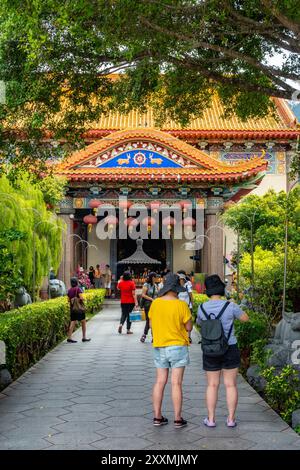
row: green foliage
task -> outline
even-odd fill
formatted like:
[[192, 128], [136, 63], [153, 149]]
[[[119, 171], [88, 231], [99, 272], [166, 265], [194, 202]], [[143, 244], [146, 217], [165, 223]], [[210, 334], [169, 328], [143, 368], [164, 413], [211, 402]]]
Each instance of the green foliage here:
[[[33, 285], [33, 260], [35, 255], [35, 284], [37, 289], [41, 284], [43, 277], [47, 275], [51, 265], [56, 270], [60, 264], [62, 249], [62, 233], [65, 224], [52, 213], [47, 211], [42, 192], [37, 187], [33, 185], [30, 177], [25, 174], [14, 181], [13, 185], [5, 175], [0, 176], [0, 217], [3, 231], [17, 231], [23, 236], [13, 240], [7, 240], [6, 244], [7, 255], [10, 256], [13, 267], [15, 273], [20, 273], [24, 286], [32, 295]], [[4, 264], [0, 258], [0, 265], [4, 270]]]
[[[254, 307], [267, 313], [271, 322], [280, 318], [282, 307], [285, 230], [286, 219], [288, 226], [288, 241], [286, 305], [287, 310], [299, 311], [300, 305], [298, 290], [300, 279], [300, 187], [297, 187], [288, 194], [284, 192], [277, 193], [270, 191], [263, 196], [251, 195], [243, 199], [242, 202], [228, 209], [224, 215], [224, 221], [231, 228], [240, 234], [242, 243], [241, 250], [242, 255], [240, 259], [241, 288], [245, 289], [254, 284], [255, 289], [254, 298]], [[253, 253], [254, 274], [252, 270], [252, 258], [251, 254], [252, 248], [251, 238], [253, 238]]]
[[266, 315], [252, 311], [248, 311], [249, 318], [249, 322], [245, 322], [235, 321], [235, 333], [238, 341], [239, 347], [243, 350], [251, 348], [254, 343], [258, 340], [261, 340], [270, 336], [270, 332], [268, 320]]
[[[35, 165], [53, 154], [63, 154], [81, 141], [80, 134], [104, 112], [113, 109], [125, 112], [133, 108], [145, 109], [145, 103], [151, 103], [156, 113], [157, 121], [165, 122], [166, 118], [172, 118], [184, 125], [194, 116], [198, 116], [209, 107], [212, 95], [217, 92], [224, 104], [226, 116], [234, 112], [241, 118], [263, 116], [274, 109], [271, 95], [290, 99], [294, 89], [292, 83], [299, 75], [299, 42], [295, 32], [299, 18], [298, 1], [276, 2], [271, 10], [267, 4], [254, 0], [220, 2], [216, 0], [167, 0], [163, 2], [138, 0], [76, 0], [65, 2], [57, 0], [38, 0], [22, 3], [9, 0], [2, 0], [0, 6], [0, 79], [6, 82], [6, 104], [0, 105], [0, 139], [5, 161], [10, 160], [17, 164]], [[280, 67], [273, 66], [265, 57], [271, 57], [283, 50], [288, 51]], [[21, 128], [25, 130], [28, 140], [19, 140], [13, 132], [3, 133], [8, 129]], [[47, 146], [39, 145], [45, 129], [50, 130], [53, 140]], [[120, 81], [112, 81], [107, 77], [114, 71], [121, 71]], [[67, 143], [58, 148], [51, 144], [59, 139]]]
[[58, 205], [58, 204], [64, 197], [67, 185], [67, 181], [65, 178], [57, 177], [54, 175], [48, 175], [43, 178], [37, 180], [36, 184], [37, 188], [39, 188], [43, 195], [44, 200], [48, 208], [52, 208]]
[[[278, 247], [273, 251], [264, 250], [257, 245], [254, 254], [255, 280], [255, 295], [254, 304], [257, 309], [266, 313], [271, 323], [280, 319], [282, 308], [283, 277], [284, 255], [283, 251]], [[287, 282], [287, 296], [286, 309], [289, 311], [299, 311], [300, 306], [298, 293], [300, 282], [300, 247], [288, 249]], [[242, 258], [240, 265], [241, 281], [241, 287], [246, 289], [251, 283], [252, 272], [251, 269], [251, 257], [249, 253], [245, 253]]]
[[199, 305], [209, 300], [209, 297], [205, 294], [200, 294], [193, 292], [193, 301], [194, 299], [193, 308], [193, 318], [195, 326], [198, 329], [200, 329], [199, 325], [196, 324], [197, 314]]
[[24, 233], [14, 229], [0, 230], [0, 311], [9, 309], [11, 302], [13, 299], [17, 288], [21, 285], [23, 281], [20, 270], [16, 270], [13, 253], [10, 249], [12, 241], [13, 242], [24, 239]]
[[266, 400], [275, 411], [277, 411], [286, 422], [291, 423], [292, 413], [294, 411], [300, 407], [300, 381], [296, 370], [292, 366], [288, 365], [283, 368], [279, 374], [275, 374], [275, 368], [271, 367], [267, 368], [262, 371], [262, 375], [266, 380], [266, 386], [264, 391]]
[[262, 196], [252, 195], [247, 196], [239, 203], [229, 208], [224, 215], [224, 220], [227, 226], [228, 226], [240, 234], [244, 250], [250, 252], [251, 248], [251, 228], [253, 232], [253, 244], [254, 248], [258, 245], [265, 250], [272, 250], [278, 245], [283, 245], [285, 236], [285, 227], [286, 213], [288, 218], [288, 234], [289, 246], [296, 247], [300, 245], [300, 233], [299, 229], [300, 221], [300, 187], [296, 188], [287, 195], [284, 191], [277, 193], [272, 189]]
[[266, 361], [269, 354], [265, 347], [268, 343], [268, 339], [266, 338], [262, 338], [264, 339], [259, 339], [253, 342], [251, 346], [252, 346], [252, 350], [250, 358], [251, 365], [252, 364], [258, 365], [262, 370], [265, 367]]
[[[50, 300], [27, 305], [18, 309], [0, 315], [0, 339], [4, 341], [6, 345], [7, 357], [7, 366], [15, 380], [18, 377], [43, 356], [59, 342], [65, 338], [66, 336], [70, 316], [69, 303], [66, 296]], [[90, 315], [99, 311], [105, 297], [105, 289], [98, 289], [89, 291], [83, 294], [88, 313]]]

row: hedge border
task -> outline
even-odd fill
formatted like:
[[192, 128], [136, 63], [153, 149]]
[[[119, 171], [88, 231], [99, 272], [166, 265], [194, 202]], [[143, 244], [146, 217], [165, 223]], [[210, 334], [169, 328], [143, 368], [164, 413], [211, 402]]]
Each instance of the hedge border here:
[[[70, 318], [69, 304], [66, 296], [50, 300], [27, 305], [15, 310], [0, 314], [0, 340], [3, 340], [6, 346], [6, 366], [14, 380], [27, 370], [66, 337]], [[96, 289], [85, 292], [84, 295], [88, 318], [96, 313], [100, 310], [105, 298], [105, 289]]]

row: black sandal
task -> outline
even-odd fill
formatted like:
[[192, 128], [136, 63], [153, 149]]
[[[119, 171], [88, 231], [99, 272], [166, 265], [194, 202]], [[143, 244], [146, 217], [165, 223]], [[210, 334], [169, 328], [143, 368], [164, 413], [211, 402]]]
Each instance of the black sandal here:
[[161, 418], [153, 418], [153, 425], [155, 426], [159, 426], [168, 424], [168, 419], [162, 416]]
[[182, 418], [180, 420], [174, 421], [174, 424], [175, 428], [179, 428], [183, 427], [187, 425], [187, 421]]

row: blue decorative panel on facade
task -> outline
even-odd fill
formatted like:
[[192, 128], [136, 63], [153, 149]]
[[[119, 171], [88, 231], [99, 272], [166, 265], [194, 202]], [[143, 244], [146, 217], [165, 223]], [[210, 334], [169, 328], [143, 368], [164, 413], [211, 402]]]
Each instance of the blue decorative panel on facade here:
[[146, 149], [136, 149], [123, 152], [111, 159], [97, 166], [103, 168], [123, 167], [126, 168], [168, 168], [181, 167], [181, 165], [169, 158], [168, 158], [161, 154], [154, 151], [150, 151]]

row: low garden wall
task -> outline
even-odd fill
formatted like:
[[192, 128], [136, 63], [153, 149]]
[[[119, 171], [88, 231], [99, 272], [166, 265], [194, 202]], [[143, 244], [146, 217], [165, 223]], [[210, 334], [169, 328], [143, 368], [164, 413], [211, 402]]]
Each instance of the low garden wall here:
[[[47, 301], [30, 304], [15, 310], [0, 314], [0, 340], [4, 341], [6, 348], [6, 366], [14, 380], [18, 377], [66, 337], [70, 317], [69, 304], [67, 297], [61, 297]], [[84, 295], [87, 312], [88, 317], [98, 312], [105, 298], [105, 289], [96, 289], [85, 292]]]

